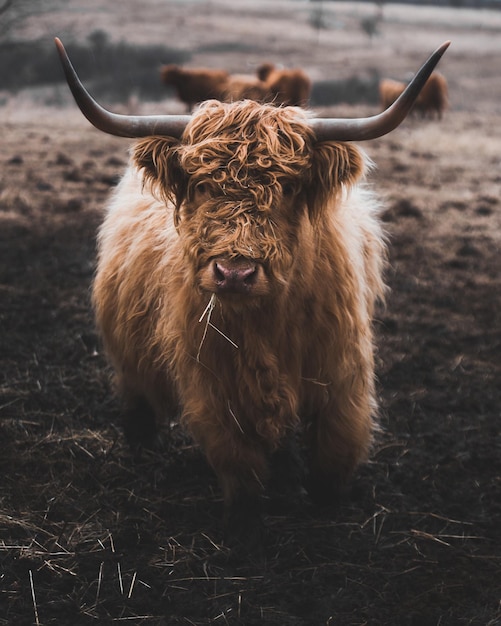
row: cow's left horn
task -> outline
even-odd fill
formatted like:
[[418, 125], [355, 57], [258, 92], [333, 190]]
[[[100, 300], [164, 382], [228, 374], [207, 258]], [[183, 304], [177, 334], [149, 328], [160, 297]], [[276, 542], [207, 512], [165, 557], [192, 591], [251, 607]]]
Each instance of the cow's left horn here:
[[405, 118], [412, 108], [420, 92], [430, 75], [450, 44], [450, 41], [446, 41], [434, 52], [419, 70], [400, 97], [388, 108], [380, 114], [366, 118], [342, 119], [328, 119], [316, 118], [309, 121], [319, 141], [358, 141], [374, 139], [382, 136], [394, 130]]
[[111, 113], [99, 105], [90, 95], [80, 81], [59, 38], [55, 38], [55, 42], [63, 67], [67, 82], [77, 104], [84, 115], [94, 126], [100, 130], [113, 135], [132, 138], [156, 135], [162, 135], [180, 138], [191, 117], [186, 115], [133, 116]]

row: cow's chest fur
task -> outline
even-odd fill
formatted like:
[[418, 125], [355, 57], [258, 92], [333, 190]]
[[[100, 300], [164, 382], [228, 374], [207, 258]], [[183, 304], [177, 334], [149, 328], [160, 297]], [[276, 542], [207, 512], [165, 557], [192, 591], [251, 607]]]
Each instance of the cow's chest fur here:
[[[192, 354], [186, 363], [191, 370], [191, 377], [178, 377], [178, 381], [196, 380], [207, 402], [205, 411], [217, 413], [218, 420], [226, 420], [231, 428], [236, 428], [249, 435], [265, 439], [271, 447], [275, 447], [286, 431], [294, 428], [298, 420], [298, 404], [300, 373], [301, 369], [298, 328], [281, 328], [281, 324], [268, 318], [277, 314], [262, 308], [244, 311], [231, 310], [219, 302], [206, 317], [197, 319], [197, 332], [192, 334], [188, 352]], [[181, 396], [190, 406], [190, 391], [189, 386], [181, 391]]]

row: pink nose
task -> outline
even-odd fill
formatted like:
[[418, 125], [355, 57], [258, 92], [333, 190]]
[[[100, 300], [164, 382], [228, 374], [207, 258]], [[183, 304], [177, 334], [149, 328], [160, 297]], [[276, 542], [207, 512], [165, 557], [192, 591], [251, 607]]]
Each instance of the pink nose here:
[[248, 293], [251, 289], [257, 278], [257, 266], [255, 262], [244, 260], [218, 260], [213, 262], [213, 279], [217, 292], [227, 292]]

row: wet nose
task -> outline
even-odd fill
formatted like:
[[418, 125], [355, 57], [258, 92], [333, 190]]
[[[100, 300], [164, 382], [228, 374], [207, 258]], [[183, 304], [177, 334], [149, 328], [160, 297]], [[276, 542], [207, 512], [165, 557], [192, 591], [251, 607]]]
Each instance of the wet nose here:
[[224, 260], [218, 259], [213, 262], [213, 276], [215, 287], [218, 292], [229, 292], [246, 293], [250, 291], [257, 277], [257, 264], [253, 261], [244, 261]]

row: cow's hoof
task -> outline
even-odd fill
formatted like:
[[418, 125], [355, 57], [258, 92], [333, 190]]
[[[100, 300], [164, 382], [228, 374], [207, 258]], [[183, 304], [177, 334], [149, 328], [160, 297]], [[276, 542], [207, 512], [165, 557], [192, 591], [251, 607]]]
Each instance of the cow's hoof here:
[[262, 554], [265, 538], [265, 528], [262, 515], [262, 503], [260, 498], [240, 498], [231, 505], [226, 512], [225, 519], [225, 529], [224, 544], [231, 552], [232, 558], [245, 557], [257, 557]]
[[140, 397], [128, 404], [123, 416], [123, 427], [125, 438], [136, 459], [140, 458], [142, 448], [155, 449], [158, 445], [159, 437], [154, 412], [145, 398]]
[[346, 498], [349, 492], [349, 488], [345, 485], [340, 485], [338, 481], [333, 477], [315, 473], [313, 473], [308, 476], [305, 487], [309, 497], [314, 506], [321, 508], [337, 506], [341, 504]]

